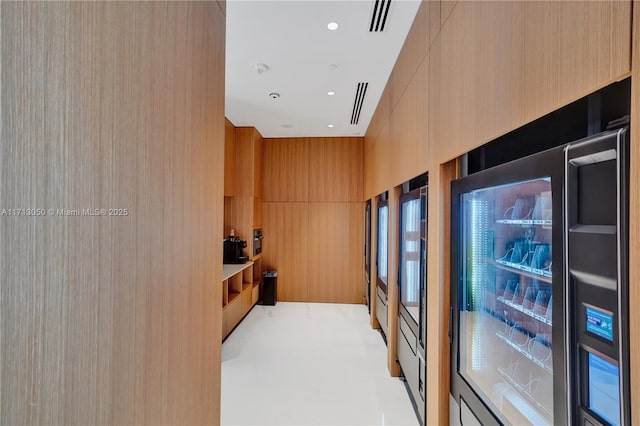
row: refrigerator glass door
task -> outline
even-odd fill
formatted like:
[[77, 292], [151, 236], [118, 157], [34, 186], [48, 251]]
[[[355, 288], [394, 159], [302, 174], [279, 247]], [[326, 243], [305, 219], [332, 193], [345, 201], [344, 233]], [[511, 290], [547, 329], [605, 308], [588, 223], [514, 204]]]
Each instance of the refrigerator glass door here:
[[378, 207], [378, 211], [377, 254], [377, 274], [379, 283], [383, 288], [386, 293], [387, 278], [388, 276], [388, 233], [389, 211], [388, 205], [385, 204]]
[[420, 316], [419, 308], [420, 304], [421, 252], [421, 233], [420, 235], [422, 209], [418, 190], [414, 196], [402, 202], [401, 209], [401, 229], [400, 256], [401, 262], [399, 290], [401, 304], [414, 322], [418, 324]]
[[420, 192], [421, 215], [420, 228], [421, 243], [420, 241], [421, 263], [420, 288], [420, 310], [419, 333], [418, 339], [421, 351], [424, 355], [424, 351], [426, 342], [426, 293], [427, 271], [427, 242], [428, 230], [427, 226], [428, 208], [428, 187], [423, 187]]
[[557, 225], [552, 223], [551, 178], [541, 178], [505, 185], [490, 187], [463, 193], [460, 200], [460, 212], [462, 237], [460, 250], [459, 331], [459, 373], [492, 410], [507, 422], [516, 425], [554, 425], [552, 321], [553, 296], [552, 285], [552, 226]]

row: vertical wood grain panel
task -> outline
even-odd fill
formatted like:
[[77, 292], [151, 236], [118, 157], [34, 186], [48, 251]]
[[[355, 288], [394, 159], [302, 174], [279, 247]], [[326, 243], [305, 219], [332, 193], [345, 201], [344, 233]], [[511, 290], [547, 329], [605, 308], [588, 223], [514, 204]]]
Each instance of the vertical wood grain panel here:
[[393, 109], [406, 91], [408, 86], [420, 64], [426, 55], [430, 42], [430, 18], [429, 13], [430, 9], [429, 2], [422, 2], [417, 12], [412, 25], [396, 62], [389, 80], [392, 86], [391, 95], [391, 103]]
[[448, 19], [451, 13], [456, 6], [458, 2], [457, 0], [442, 0], [440, 8], [440, 26], [443, 27]]
[[221, 276], [221, 247], [214, 237], [222, 232], [222, 200], [224, 189], [224, 17], [216, 3], [4, 3], [0, 5], [2, 140], [0, 160], [0, 208], [128, 208], [128, 216], [113, 217], [61, 216], [0, 218], [0, 283], [2, 290], [0, 424], [199, 424], [219, 422], [221, 314], [221, 294], [213, 289]]
[[223, 14], [226, 16], [226, 0], [217, 0], [217, 2]]
[[[635, 260], [640, 258], [640, 2], [634, 0], [633, 8], [632, 73], [630, 163], [630, 198], [629, 203], [630, 207], [629, 226], [629, 260]], [[640, 269], [630, 262], [629, 275], [629, 313], [630, 319], [629, 323], [630, 337], [630, 388], [631, 398], [630, 402], [632, 419], [630, 424], [640, 424], [640, 310], [632, 308], [640, 305]]]
[[[406, 181], [426, 171], [428, 162], [428, 146], [427, 141], [429, 120], [428, 87], [429, 58], [427, 56], [419, 66], [414, 78], [409, 85], [405, 96], [403, 96], [394, 110], [391, 117], [391, 142], [393, 140], [392, 155], [386, 159], [386, 163], [394, 162], [394, 183], [398, 184]], [[418, 111], [419, 116], [415, 117], [412, 111]]]
[[254, 134], [254, 155], [253, 159], [254, 163], [253, 172], [253, 195], [261, 200], [263, 197], [263, 185], [264, 163], [264, 144], [263, 139], [261, 134], [256, 130]]
[[309, 138], [309, 201], [324, 201], [345, 202], [362, 201], [363, 191], [363, 138]]
[[392, 110], [391, 103], [392, 99], [392, 85], [389, 79], [384, 89], [373, 116], [368, 127], [365, 140], [365, 147], [364, 149], [365, 153], [369, 151], [375, 143], [371, 138], [376, 138], [385, 125], [388, 125], [389, 116]]
[[225, 119], [225, 151], [224, 174], [224, 197], [230, 197], [236, 195], [236, 182], [240, 177], [235, 167], [236, 161], [236, 145], [235, 128], [229, 120]]
[[309, 230], [310, 234], [309, 255], [308, 292], [309, 300], [314, 302], [337, 303], [362, 303], [363, 262], [361, 256], [355, 256], [363, 248], [363, 225], [362, 218], [363, 206], [359, 203], [309, 203]]
[[309, 201], [309, 143], [307, 138], [284, 138], [282, 139], [265, 139], [264, 144], [264, 155], [263, 197], [264, 202], [275, 201]]
[[309, 203], [277, 202], [264, 202], [263, 207], [263, 229], [265, 237], [263, 244], [264, 255], [263, 260], [264, 270], [273, 269], [278, 271], [277, 292], [277, 299], [283, 301], [308, 301], [309, 247], [312, 242], [310, 238], [309, 217]]
[[[263, 203], [262, 199], [254, 197], [253, 200], [253, 226], [258, 228], [262, 226], [263, 220]], [[254, 236], [250, 235], [248, 238], [252, 238]]]
[[262, 189], [263, 139], [260, 133], [253, 127], [242, 127], [236, 128], [232, 126], [235, 136], [235, 156], [230, 165], [225, 163], [225, 170], [230, 169], [236, 183], [237, 195], [225, 198], [225, 236], [233, 229], [238, 237], [247, 241], [248, 246], [244, 253], [252, 257], [252, 239], [254, 225], [260, 225], [262, 218]]
[[[289, 301], [332, 302], [341, 303], [362, 303], [361, 287], [363, 278], [362, 255], [363, 138], [292, 138], [288, 139], [264, 139], [263, 217], [265, 266], [277, 269], [284, 268], [285, 274], [281, 292], [279, 283], [278, 295]], [[291, 231], [292, 224], [300, 231]]]
[[441, 0], [432, 0], [428, 2], [429, 6], [429, 13], [428, 11], [429, 19], [429, 45], [432, 45], [440, 31], [441, 27], [441, 21], [440, 17], [441, 9]]
[[450, 280], [449, 276], [450, 266], [450, 195], [451, 181], [458, 177], [457, 161], [454, 160], [441, 166], [433, 165], [429, 177], [429, 201], [427, 288], [427, 312], [429, 316], [427, 323], [427, 347], [433, 349], [428, 352], [426, 365], [427, 371], [427, 386], [426, 410], [428, 419], [439, 419], [439, 423], [448, 424], [449, 388], [450, 367], [448, 331], [449, 321], [450, 291]]
[[254, 196], [254, 186], [256, 179], [254, 171], [255, 145], [255, 140], [258, 138], [256, 129], [252, 127], [236, 127], [236, 158], [234, 170], [237, 176], [237, 191], [238, 195], [247, 196]]
[[[393, 129], [406, 123], [424, 119], [424, 111], [396, 112], [407, 98], [427, 97], [429, 106], [437, 93], [440, 121], [426, 126], [434, 126], [438, 141], [428, 142], [438, 145], [438, 164], [443, 163], [625, 76], [630, 72], [630, 2], [616, 2], [442, 2], [430, 5], [430, 9], [440, 9], [442, 27], [439, 33], [429, 33], [429, 38], [434, 37], [427, 54], [429, 61], [439, 42], [438, 79], [431, 79], [430, 92], [420, 91], [418, 95], [408, 88], [418, 80], [429, 79], [428, 74], [418, 75], [418, 53], [411, 62], [402, 53], [391, 78], [396, 84], [386, 87], [388, 100], [383, 95], [365, 138], [365, 157], [369, 157], [375, 147], [386, 167], [387, 180], [379, 177], [380, 168], [375, 168], [375, 173], [365, 173], [365, 198], [371, 197], [389, 187], [401, 183], [403, 177], [420, 174], [423, 168], [416, 165], [398, 167], [396, 162], [405, 163], [408, 155], [386, 157], [390, 145], [394, 153], [405, 143], [380, 134], [386, 125]], [[402, 86], [408, 75], [414, 76]], [[370, 165], [376, 162], [365, 158]]]

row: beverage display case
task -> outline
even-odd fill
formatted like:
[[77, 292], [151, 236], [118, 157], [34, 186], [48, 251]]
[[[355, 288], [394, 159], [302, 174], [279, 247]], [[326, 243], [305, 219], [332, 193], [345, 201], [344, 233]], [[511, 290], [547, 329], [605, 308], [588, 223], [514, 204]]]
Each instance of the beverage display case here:
[[377, 204], [377, 235], [376, 268], [377, 275], [376, 286], [376, 317], [380, 325], [384, 337], [388, 331], [387, 321], [388, 317], [387, 300], [388, 267], [389, 255], [389, 215], [388, 194], [385, 192], [378, 197]]
[[628, 283], [627, 231], [628, 187], [627, 128], [612, 130], [479, 172], [452, 182], [451, 253], [451, 392], [461, 423], [533, 425], [578, 424], [588, 426], [629, 424]]
[[551, 180], [548, 176], [536, 179], [480, 189], [463, 194], [461, 199], [463, 247], [461, 273], [468, 284], [461, 295], [463, 308], [460, 312], [460, 373], [493, 408], [501, 413], [510, 424], [554, 425], [553, 394], [553, 343], [552, 228]]
[[400, 223], [400, 260], [399, 285], [400, 313], [408, 323], [415, 324], [417, 334], [417, 326], [420, 319], [420, 305], [421, 285], [424, 280], [421, 255], [424, 251], [423, 242], [421, 235], [422, 223], [424, 211], [421, 204], [420, 189], [417, 189], [402, 195], [401, 200]]
[[371, 286], [370, 285], [370, 267], [371, 257], [370, 253], [371, 249], [371, 200], [369, 200], [365, 203], [364, 222], [364, 286], [363, 290], [367, 307], [369, 311], [371, 306], [370, 299]]
[[426, 366], [424, 349], [426, 338], [426, 304], [427, 226], [427, 189], [428, 177], [426, 173], [403, 184], [403, 192], [400, 197], [399, 212], [399, 226], [398, 303], [398, 329], [397, 356], [412, 400], [421, 423], [425, 421], [425, 388]]

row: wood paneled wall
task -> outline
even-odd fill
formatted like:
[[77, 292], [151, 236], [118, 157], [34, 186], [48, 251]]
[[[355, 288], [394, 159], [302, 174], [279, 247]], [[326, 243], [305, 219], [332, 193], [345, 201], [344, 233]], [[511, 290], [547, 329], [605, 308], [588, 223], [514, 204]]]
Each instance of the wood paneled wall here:
[[217, 424], [220, 416], [220, 390], [221, 294], [216, 289], [222, 274], [221, 236], [223, 211], [225, 17], [217, 3], [145, 2], [4, 2], [0, 5], [1, 83], [0, 209], [40, 208], [46, 209], [128, 209], [126, 216], [65, 216], [52, 213], [37, 217], [0, 215], [0, 325], [1, 337], [0, 424]]
[[235, 128], [229, 120], [225, 118], [225, 133], [224, 164], [224, 197], [231, 197], [237, 194], [237, 180], [239, 176], [236, 166], [236, 135]]
[[[229, 174], [229, 180], [233, 181], [236, 191], [233, 197], [229, 197], [225, 192], [224, 237], [228, 236], [232, 228], [236, 235], [247, 242], [248, 246], [245, 252], [252, 258], [252, 248], [253, 228], [262, 226], [262, 191], [263, 157], [263, 137], [254, 127], [235, 127], [227, 120], [228, 125], [225, 129], [226, 138], [232, 140], [234, 144], [234, 156], [225, 156], [225, 174]], [[225, 185], [228, 180], [225, 176]]]
[[[442, 336], [447, 336], [449, 282], [447, 236], [442, 233], [449, 221], [446, 211], [448, 184], [455, 177], [455, 164], [450, 162], [464, 153], [630, 74], [631, 70], [631, 22], [632, 2], [481, 2], [432, 0], [421, 5], [369, 127], [364, 142], [364, 199], [370, 199], [428, 170], [431, 190], [429, 194], [430, 218], [428, 296], [428, 348], [434, 348], [427, 360], [427, 424], [448, 424], [448, 345]], [[640, 19], [632, 22], [637, 29]]]
[[363, 227], [364, 207], [362, 201], [363, 175], [363, 138], [286, 138], [286, 139], [264, 139], [263, 225], [264, 239], [264, 267], [278, 270], [278, 300], [343, 303], [363, 303], [362, 287], [363, 277]]

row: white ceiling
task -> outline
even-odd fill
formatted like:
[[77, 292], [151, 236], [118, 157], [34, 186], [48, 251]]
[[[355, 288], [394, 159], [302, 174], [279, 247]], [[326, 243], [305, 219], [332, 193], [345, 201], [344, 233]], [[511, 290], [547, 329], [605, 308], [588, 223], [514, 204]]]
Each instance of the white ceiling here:
[[[375, 0], [331, 1], [327, 0], [263, 1], [227, 0], [226, 68], [226, 95], [225, 116], [236, 126], [254, 126], [265, 137], [292, 137], [363, 136], [367, 128], [420, 4], [419, 0], [392, 0], [383, 32], [369, 32]], [[369, 82], [357, 126], [350, 124], [358, 82]], [[260, 75], [252, 68], [252, 64], [265, 63], [270, 69]], [[339, 28], [333, 32], [327, 29], [328, 22], [338, 22]], [[277, 100], [268, 95], [273, 92], [281, 94]], [[327, 91], [335, 91], [335, 96], [328, 96]]]

